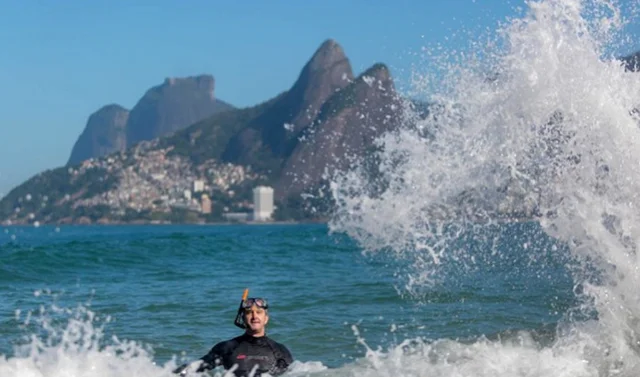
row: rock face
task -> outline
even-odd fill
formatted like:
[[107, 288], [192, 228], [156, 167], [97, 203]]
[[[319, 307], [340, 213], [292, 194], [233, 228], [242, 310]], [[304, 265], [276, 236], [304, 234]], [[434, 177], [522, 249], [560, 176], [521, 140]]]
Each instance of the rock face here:
[[177, 78], [167, 78], [164, 83], [148, 90], [131, 111], [127, 127], [127, 146], [132, 146], [141, 141], [167, 135], [186, 127], [212, 115], [220, 110], [220, 104], [216, 102], [214, 95], [215, 79], [210, 75], [200, 75], [195, 77]]
[[[324, 102], [337, 91], [347, 86], [354, 79], [352, 69], [342, 47], [331, 39], [324, 42], [318, 49], [307, 64], [303, 68], [298, 79], [282, 100], [274, 106], [274, 110], [279, 110], [278, 105], [292, 117], [290, 124], [294, 126], [288, 130], [295, 133], [311, 123], [315, 118]], [[291, 108], [283, 106], [288, 104], [293, 106]]]
[[322, 107], [314, 124], [301, 132], [299, 136], [301, 140], [296, 145], [291, 154], [286, 160], [275, 190], [279, 198], [299, 193], [308, 188], [317, 187], [323, 180], [323, 174], [345, 169], [350, 166], [353, 157], [364, 155], [373, 144], [374, 139], [397, 125], [401, 118], [401, 110], [402, 106], [387, 67], [379, 63], [370, 68], [345, 88], [331, 96]]
[[223, 159], [239, 163], [248, 163], [257, 155], [263, 156], [265, 163], [269, 161], [276, 161], [287, 155], [291, 150], [295, 135], [314, 120], [324, 102], [337, 91], [347, 86], [353, 79], [353, 74], [351, 66], [341, 46], [333, 40], [329, 39], [322, 44], [303, 68], [297, 80], [289, 90], [279, 96], [262, 114], [252, 121], [250, 125], [234, 136], [223, 153]]
[[[256, 173], [259, 180], [252, 183], [273, 185], [275, 198], [286, 206], [294, 206], [302, 193], [315, 193], [335, 171], [351, 168], [353, 162], [375, 151], [374, 139], [405, 121], [404, 112], [408, 100], [401, 98], [396, 91], [388, 68], [382, 64], [376, 64], [356, 78], [342, 48], [334, 40], [326, 40], [316, 51], [301, 71], [299, 77], [290, 89], [258, 105], [242, 109], [233, 109], [214, 98], [214, 80], [211, 75], [166, 80], [163, 84], [150, 89], [130, 112], [118, 105], [105, 106], [90, 117], [86, 128], [74, 147], [70, 164], [117, 151], [130, 150], [111, 159], [104, 158], [73, 169], [65, 167], [39, 174], [13, 190], [0, 201], [0, 220], [28, 221], [29, 210], [45, 221], [84, 216], [90, 213], [98, 217], [116, 213], [127, 213], [135, 198], [124, 199], [115, 209], [107, 205], [87, 207], [88, 200], [130, 183], [125, 173], [137, 166], [155, 172], [147, 183], [153, 200], [164, 200], [161, 193], [172, 193], [180, 196], [172, 199], [181, 200], [184, 190], [175, 190], [175, 185], [192, 185], [194, 171], [211, 179], [218, 179], [212, 164], [223, 166], [228, 162]], [[176, 175], [162, 179], [168, 170], [159, 154], [179, 161], [189, 167], [176, 169]], [[240, 205], [246, 198], [242, 197], [245, 186], [236, 186], [232, 190], [239, 195], [223, 199]], [[25, 206], [21, 199], [28, 195], [40, 198], [45, 205], [31, 201]], [[376, 178], [375, 159], [367, 161], [366, 171], [371, 168], [371, 178]], [[138, 213], [158, 209], [155, 204]], [[157, 139], [153, 142], [139, 145], [138, 141]], [[422, 113], [429, 108], [423, 104]]]
[[67, 165], [75, 165], [86, 159], [99, 157], [116, 152], [123, 151], [143, 140], [149, 140], [169, 134], [209, 117], [217, 113], [234, 109], [231, 105], [214, 97], [215, 79], [210, 75], [202, 75], [194, 77], [178, 78], [169, 78], [161, 85], [149, 89], [130, 112], [119, 105], [108, 105], [91, 115], [85, 129], [75, 144]]
[[91, 115], [88, 119], [86, 127], [74, 145], [69, 159], [66, 165], [75, 165], [86, 159], [104, 156], [115, 151], [120, 151], [126, 149], [126, 127], [129, 116], [129, 111], [121, 106], [115, 104], [111, 104], [103, 107]]

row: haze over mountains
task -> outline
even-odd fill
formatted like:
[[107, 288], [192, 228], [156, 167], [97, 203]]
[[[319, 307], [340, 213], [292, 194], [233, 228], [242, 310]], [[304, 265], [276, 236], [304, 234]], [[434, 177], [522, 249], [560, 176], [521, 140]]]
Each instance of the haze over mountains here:
[[[350, 158], [367, 153], [375, 137], [402, 122], [402, 107], [389, 70], [384, 64], [375, 64], [356, 78], [344, 50], [336, 41], [330, 39], [322, 43], [301, 71], [297, 80], [289, 89], [262, 103], [248, 108], [236, 109], [214, 97], [214, 76], [206, 75], [184, 78], [167, 79], [163, 84], [150, 89], [130, 111], [118, 105], [107, 105], [90, 116], [86, 128], [74, 146], [67, 166], [40, 173], [13, 190], [0, 201], [0, 219], [18, 223], [36, 220], [40, 222], [76, 221], [78, 217], [118, 221], [130, 208], [142, 213], [171, 212], [194, 179], [203, 180], [210, 193], [219, 193], [218, 201], [240, 206], [237, 193], [258, 183], [274, 185], [277, 203], [283, 203], [305, 191], [319, 188], [329, 171], [348, 167]], [[220, 171], [241, 171], [241, 179], [220, 178]]]
[[281, 200], [306, 190], [318, 187], [327, 171], [344, 168], [349, 161], [349, 156], [363, 155], [374, 138], [402, 121], [402, 109], [388, 68], [383, 64], [376, 64], [355, 78], [350, 63], [342, 47], [335, 40], [326, 40], [318, 49], [301, 71], [298, 78], [290, 89], [263, 103], [253, 107], [219, 114], [196, 124], [163, 140], [161, 145], [177, 147], [174, 152], [189, 158], [195, 165], [210, 159], [250, 167], [268, 177], [269, 184], [274, 185], [276, 198]]
[[162, 84], [149, 89], [130, 111], [119, 105], [115, 104], [106, 105], [91, 115], [84, 130], [76, 142], [71, 152], [67, 165], [74, 165], [90, 158], [101, 157], [116, 152], [123, 151], [141, 141], [148, 140], [167, 135], [208, 117], [218, 112], [235, 108], [229, 104], [214, 97], [215, 81], [213, 76], [208, 74], [191, 77], [181, 78], [167, 78]]
[[[250, 211], [251, 189], [259, 184], [273, 185], [281, 220], [301, 215], [287, 210], [303, 206], [300, 200], [302, 193], [316, 194], [326, 185], [327, 174], [351, 167], [354, 159], [367, 157], [374, 150], [373, 139], [406, 122], [406, 108], [411, 107], [424, 117], [430, 106], [403, 97], [397, 93], [390, 71], [383, 63], [374, 64], [356, 77], [343, 48], [330, 38], [320, 45], [289, 89], [255, 106], [237, 109], [215, 98], [213, 75], [166, 79], [164, 83], [148, 90], [131, 111], [115, 104], [107, 105], [90, 116], [85, 129], [74, 146], [68, 165], [38, 174], [17, 187], [0, 200], [0, 223], [36, 223], [166, 221], [217, 221], [227, 212]], [[211, 196], [212, 214], [201, 213], [199, 202], [203, 193]], [[622, 58], [628, 70], [638, 70], [638, 53]], [[196, 180], [202, 183], [204, 191], [191, 194]]]

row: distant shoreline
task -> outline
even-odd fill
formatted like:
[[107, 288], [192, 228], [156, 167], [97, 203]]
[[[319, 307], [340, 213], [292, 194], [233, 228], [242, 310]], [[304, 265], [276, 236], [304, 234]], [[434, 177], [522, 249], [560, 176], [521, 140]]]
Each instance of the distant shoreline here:
[[[293, 220], [271, 221], [240, 221], [232, 222], [228, 221], [210, 222], [170, 222], [158, 221], [102, 222], [98, 221], [89, 223], [84, 222], [54, 223], [41, 223], [37, 225], [33, 223], [16, 223], [12, 224], [0, 223], [0, 228], [17, 227], [49, 227], [72, 226], [188, 226], [235, 226], [239, 225], [254, 226], [285, 225], [302, 225], [319, 224], [328, 225], [331, 219], [323, 218], [321, 219], [297, 221]], [[516, 223], [539, 222], [539, 219], [534, 217], [515, 217], [513, 218], [500, 218], [489, 221], [480, 221], [476, 224], [485, 223], [487, 224], [492, 223], [497, 224]]]
[[277, 225], [294, 225], [317, 224], [328, 224], [329, 220], [311, 220], [307, 221], [259, 221], [231, 222], [186, 222], [182, 223], [160, 222], [155, 222], [151, 221], [147, 222], [101, 222], [85, 223], [79, 222], [75, 223], [47, 223], [36, 225], [32, 223], [30, 224], [21, 223], [17, 224], [0, 224], [0, 227], [49, 227], [72, 226], [177, 226], [191, 225], [196, 226], [223, 226], [245, 225], [254, 226]]

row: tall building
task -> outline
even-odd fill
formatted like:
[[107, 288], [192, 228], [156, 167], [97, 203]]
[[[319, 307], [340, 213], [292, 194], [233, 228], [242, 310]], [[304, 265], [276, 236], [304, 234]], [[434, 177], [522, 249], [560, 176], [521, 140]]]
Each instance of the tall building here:
[[258, 186], [253, 189], [254, 204], [254, 208], [253, 221], [265, 221], [271, 219], [272, 214], [274, 210], [273, 188], [265, 186]]

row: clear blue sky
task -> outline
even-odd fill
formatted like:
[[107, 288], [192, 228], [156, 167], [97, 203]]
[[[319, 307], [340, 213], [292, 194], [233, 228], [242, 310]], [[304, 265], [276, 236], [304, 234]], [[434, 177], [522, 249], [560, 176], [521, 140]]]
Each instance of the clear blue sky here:
[[524, 0], [403, 0], [241, 1], [95, 0], [89, 1], [5, 0], [0, 3], [0, 44], [2, 51], [0, 62], [0, 193], [6, 194], [12, 188], [40, 171], [64, 165], [90, 114], [106, 104], [117, 103], [130, 109], [147, 89], [162, 82], [165, 77], [210, 73], [216, 77], [216, 97], [241, 107], [259, 103], [289, 88], [317, 47], [327, 38], [332, 38], [342, 45], [357, 74], [376, 62], [384, 62], [390, 67], [400, 89], [405, 86], [413, 64], [419, 63], [420, 47], [438, 44], [467, 43], [469, 30], [476, 34], [493, 28], [506, 17], [521, 15]]

